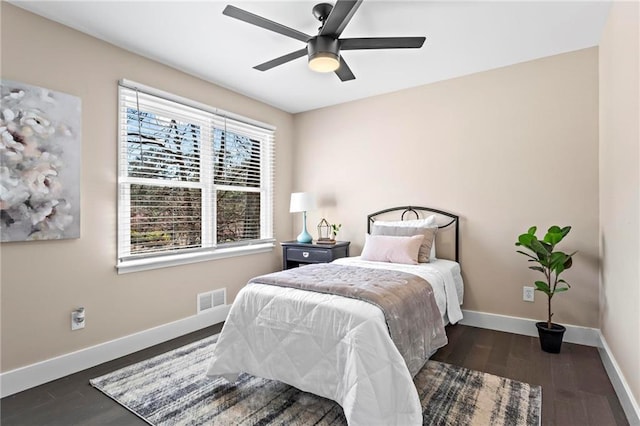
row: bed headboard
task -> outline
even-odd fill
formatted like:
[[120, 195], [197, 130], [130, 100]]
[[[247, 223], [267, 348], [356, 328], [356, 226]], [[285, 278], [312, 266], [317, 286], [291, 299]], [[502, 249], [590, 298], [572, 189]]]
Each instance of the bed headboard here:
[[410, 206], [402, 206], [400, 207], [395, 207], [382, 210], [372, 213], [367, 216], [367, 233], [370, 233], [372, 224], [378, 219], [385, 215], [396, 215], [396, 221], [399, 214], [400, 220], [413, 219], [413, 214], [417, 220], [421, 218], [426, 214], [435, 214], [439, 218], [445, 218], [438, 221], [438, 229], [453, 227], [454, 233], [454, 243], [455, 261], [459, 263], [459, 216], [448, 212], [428, 207]]

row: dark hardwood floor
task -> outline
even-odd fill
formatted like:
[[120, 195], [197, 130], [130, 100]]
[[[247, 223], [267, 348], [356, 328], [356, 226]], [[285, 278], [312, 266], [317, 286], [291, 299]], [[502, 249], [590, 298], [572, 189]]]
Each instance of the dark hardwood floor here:
[[432, 359], [529, 383], [542, 386], [542, 425], [575, 426], [585, 426], [628, 425], [623, 409], [608, 378], [597, 349], [593, 347], [564, 343], [560, 354], [551, 354], [541, 351], [538, 338], [459, 325], [447, 327], [448, 345], [438, 351]]
[[[529, 337], [465, 326], [458, 325], [446, 327], [450, 343], [435, 354], [432, 359], [543, 386], [542, 425], [579, 426], [628, 425], [623, 411], [605, 371], [596, 348], [564, 343], [560, 354], [548, 354], [540, 351], [538, 339]], [[222, 326], [216, 325], [34, 388], [5, 398], [0, 401], [1, 421], [2, 426], [19, 425], [115, 425], [119, 426], [142, 425], [146, 423], [89, 385], [90, 379], [219, 332]]]

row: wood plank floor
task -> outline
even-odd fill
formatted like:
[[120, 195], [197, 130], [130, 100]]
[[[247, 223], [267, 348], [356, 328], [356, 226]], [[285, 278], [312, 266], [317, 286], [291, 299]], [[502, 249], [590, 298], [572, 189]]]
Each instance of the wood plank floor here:
[[[447, 326], [449, 344], [436, 353], [432, 359], [543, 386], [542, 425], [575, 426], [592, 425], [597, 426], [624, 425], [628, 423], [603, 366], [596, 348], [564, 343], [560, 354], [548, 354], [540, 351], [538, 339], [529, 337], [465, 326]], [[31, 426], [42, 425], [146, 425], [146, 423], [89, 385], [90, 379], [219, 332], [222, 325], [216, 325], [34, 388], [5, 398], [0, 401], [1, 421], [2, 426], [19, 425]]]
[[575, 426], [585, 426], [628, 425], [627, 419], [605, 371], [598, 352], [596, 348], [573, 344], [563, 343], [560, 355], [542, 352], [537, 338], [459, 325], [446, 327], [449, 343], [435, 354], [432, 359], [529, 383], [542, 386], [542, 425]]

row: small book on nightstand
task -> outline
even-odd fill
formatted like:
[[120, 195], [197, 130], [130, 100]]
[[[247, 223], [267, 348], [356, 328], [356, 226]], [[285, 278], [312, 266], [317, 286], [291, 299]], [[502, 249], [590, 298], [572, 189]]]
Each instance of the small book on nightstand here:
[[336, 244], [336, 240], [316, 240], [316, 244], [325, 245], [332, 245]]

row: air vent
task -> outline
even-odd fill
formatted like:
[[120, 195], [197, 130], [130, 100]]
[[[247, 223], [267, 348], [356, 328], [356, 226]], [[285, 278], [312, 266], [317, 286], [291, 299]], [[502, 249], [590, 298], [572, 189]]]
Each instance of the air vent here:
[[226, 288], [216, 290], [209, 292], [197, 294], [197, 313], [201, 313], [209, 310], [219, 306], [226, 305]]

